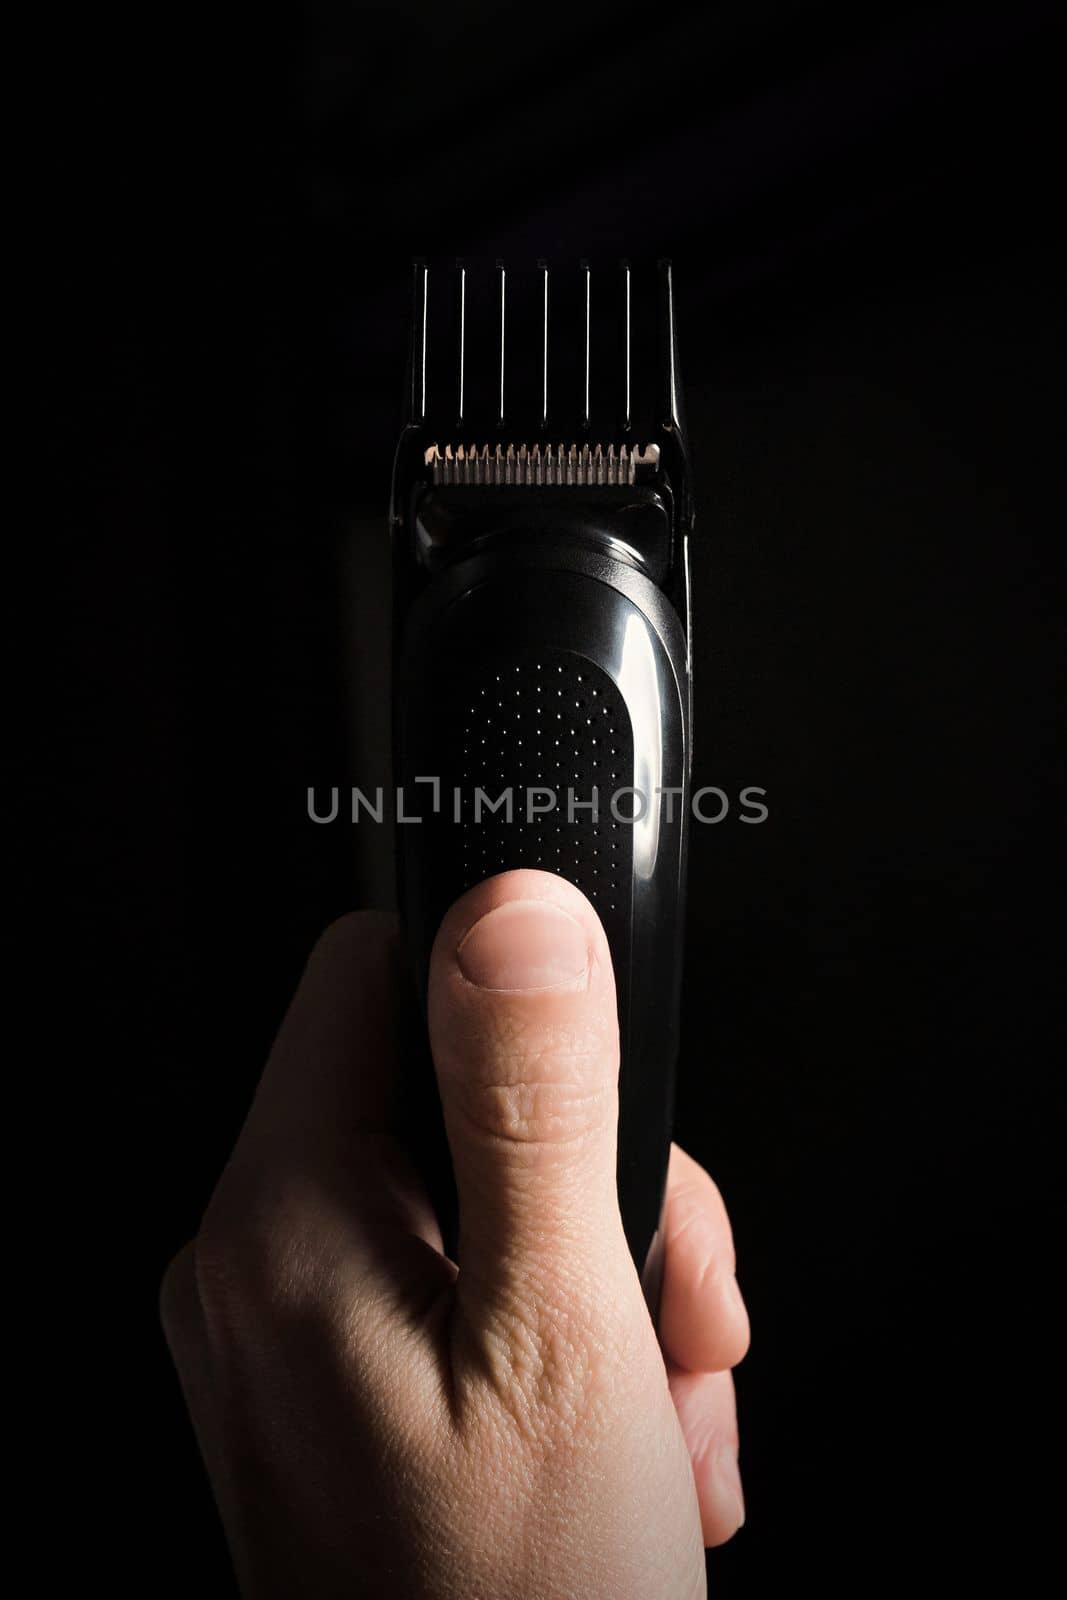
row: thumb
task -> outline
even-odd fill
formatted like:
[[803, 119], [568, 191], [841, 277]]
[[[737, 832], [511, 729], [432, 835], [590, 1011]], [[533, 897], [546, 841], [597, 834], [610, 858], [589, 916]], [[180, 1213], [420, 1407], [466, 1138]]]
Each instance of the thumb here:
[[538, 1300], [575, 1284], [600, 1294], [607, 1279], [631, 1268], [616, 1199], [616, 1157], [619, 1049], [615, 986], [608, 943], [596, 912], [578, 888], [552, 874], [519, 869], [482, 882], [454, 904], [442, 923], [432, 952], [428, 996], [429, 1028], [459, 1197], [459, 1293], [464, 1300]]

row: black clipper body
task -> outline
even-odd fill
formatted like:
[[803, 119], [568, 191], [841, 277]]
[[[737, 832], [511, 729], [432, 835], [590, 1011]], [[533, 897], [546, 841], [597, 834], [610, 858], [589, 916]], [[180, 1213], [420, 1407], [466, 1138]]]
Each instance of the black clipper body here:
[[[621, 1045], [618, 1186], [625, 1232], [654, 1308], [660, 1283], [657, 1238], [671, 1134], [681, 966], [691, 747], [690, 625], [687, 539], [692, 522], [691, 484], [679, 389], [672, 277], [668, 262], [647, 270], [461, 264], [441, 270], [417, 262], [407, 417], [396, 454], [391, 515], [395, 565], [394, 762], [404, 812], [397, 819], [400, 903], [423, 1010], [430, 947], [445, 910], [465, 889], [493, 874], [522, 866], [560, 873], [582, 889], [598, 912], [610, 943], [617, 985]], [[448, 1249], [454, 1248], [454, 1197], [436, 1099], [415, 1141], [433, 1171]]]

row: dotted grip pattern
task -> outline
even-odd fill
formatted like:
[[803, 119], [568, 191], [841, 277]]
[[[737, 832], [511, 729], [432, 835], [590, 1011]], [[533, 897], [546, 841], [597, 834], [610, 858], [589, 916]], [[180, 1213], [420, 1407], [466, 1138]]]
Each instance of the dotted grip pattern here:
[[633, 782], [633, 745], [629, 717], [614, 682], [601, 670], [571, 652], [551, 649], [494, 664], [473, 663], [455, 684], [458, 716], [451, 726], [463, 728], [460, 761], [445, 761], [456, 781], [449, 785], [452, 819], [456, 815], [455, 788], [460, 791], [459, 862], [462, 890], [500, 871], [524, 866], [557, 873], [577, 885], [588, 897], [606, 923], [626, 908], [630, 884], [630, 798], [613, 799]]

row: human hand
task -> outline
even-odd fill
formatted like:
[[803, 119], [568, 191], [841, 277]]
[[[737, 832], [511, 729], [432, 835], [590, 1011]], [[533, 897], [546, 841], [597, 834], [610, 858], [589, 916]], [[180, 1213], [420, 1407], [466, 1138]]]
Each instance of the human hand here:
[[732, 1374], [749, 1341], [725, 1206], [707, 1173], [675, 1146], [666, 1197], [664, 1277], [658, 1343], [620, 1223], [615, 1178], [618, 1050], [615, 990], [608, 945], [594, 910], [577, 889], [553, 875], [517, 870], [479, 884], [450, 909], [435, 940], [429, 983], [429, 1027], [460, 1199], [460, 1271], [444, 1256], [437, 1221], [401, 1143], [395, 1109], [396, 922], [379, 914], [353, 914], [331, 927], [316, 946], [270, 1057], [247, 1121], [194, 1241], [171, 1264], [162, 1291], [163, 1322], [223, 1519], [243, 1592], [250, 1597], [388, 1596], [397, 1600], [690, 1600], [705, 1593], [703, 1545], [726, 1541], [742, 1521]]

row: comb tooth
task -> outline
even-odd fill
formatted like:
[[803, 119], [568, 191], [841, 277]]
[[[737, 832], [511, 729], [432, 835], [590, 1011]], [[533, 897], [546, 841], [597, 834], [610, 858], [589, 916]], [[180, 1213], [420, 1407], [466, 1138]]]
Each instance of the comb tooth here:
[[472, 398], [469, 393], [470, 360], [469, 339], [464, 340], [464, 322], [469, 323], [469, 274], [458, 259], [447, 262], [420, 263], [415, 288], [417, 326], [412, 337], [417, 360], [415, 383], [418, 393], [413, 398], [414, 409], [420, 413], [417, 423], [439, 438], [455, 437]]
[[584, 346], [584, 375], [581, 420], [583, 427], [588, 427], [590, 422], [591, 352], [591, 267], [584, 259], [580, 264], [582, 275]]
[[499, 312], [498, 277], [492, 265], [463, 260], [457, 263], [449, 295], [451, 317], [448, 334], [448, 353], [455, 366], [449, 373], [448, 393], [433, 404], [430, 411], [436, 427], [468, 434], [475, 428], [480, 435], [495, 421], [499, 405]]
[[420, 425], [424, 420], [426, 409], [427, 326], [428, 267], [425, 261], [417, 260], [413, 263], [413, 292], [412, 331], [410, 353], [410, 383], [408, 397], [408, 420], [413, 425]]
[[542, 374], [541, 397], [541, 427], [547, 427], [548, 418], [549, 394], [548, 390], [549, 374], [549, 274], [547, 264], [543, 261], [539, 261], [538, 266], [541, 277], [542, 291]]
[[660, 415], [666, 427], [676, 428], [680, 425], [674, 314], [672, 265], [668, 259], [658, 262], [658, 297], [661, 386]]
[[462, 427], [465, 420], [466, 402], [466, 301], [467, 279], [466, 269], [461, 261], [457, 261], [456, 266], [455, 284], [457, 331], [457, 426]]
[[496, 261], [497, 297], [497, 365], [498, 379], [497, 420], [498, 426], [503, 426], [505, 418], [505, 367], [506, 333], [507, 277], [504, 261]]
[[631, 273], [629, 261], [622, 261], [623, 292], [623, 330], [624, 364], [622, 420], [623, 430], [629, 430], [631, 423]]
[[586, 423], [591, 439], [613, 437], [624, 428], [625, 394], [624, 286], [622, 275], [616, 270], [589, 270], [586, 274], [585, 336], [586, 350]]
[[685, 429], [684, 412], [678, 366], [678, 345], [673, 286], [673, 273], [671, 260], [662, 260], [658, 263], [655, 304], [657, 341], [656, 346], [657, 359], [655, 397], [657, 408], [655, 424], [684, 436]]
[[633, 266], [630, 277], [632, 287], [629, 323], [630, 378], [628, 441], [633, 451], [644, 439], [656, 436], [664, 420], [661, 352], [662, 348], [659, 291], [655, 268]]

